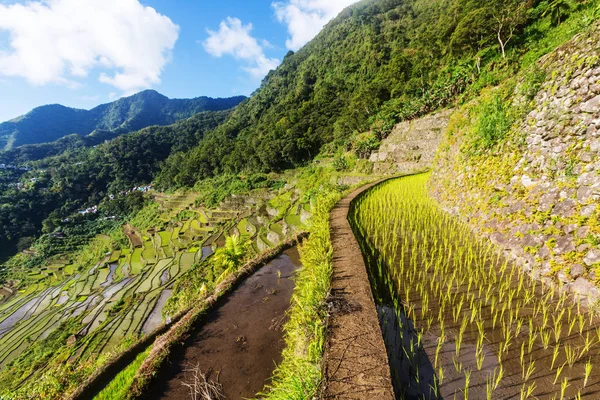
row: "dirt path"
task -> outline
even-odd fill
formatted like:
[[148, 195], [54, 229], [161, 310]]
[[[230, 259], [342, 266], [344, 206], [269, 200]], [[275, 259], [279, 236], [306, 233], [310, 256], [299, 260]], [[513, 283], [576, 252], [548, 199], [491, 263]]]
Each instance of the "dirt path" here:
[[381, 400], [394, 399], [392, 383], [386, 350], [382, 336], [375, 304], [361, 250], [353, 234], [347, 218], [350, 203], [355, 197], [376, 183], [357, 190], [340, 201], [332, 211], [330, 219], [334, 261], [331, 294], [329, 301], [330, 314], [325, 356], [323, 399], [376, 399]]
[[149, 399], [166, 399], [187, 400], [191, 398], [189, 389], [182, 384], [193, 382], [193, 373], [185, 371], [197, 366], [203, 373], [209, 373], [208, 379], [221, 384], [223, 393], [227, 399], [251, 398], [263, 389], [276, 366], [281, 360], [281, 353], [284, 347], [282, 327], [285, 321], [285, 312], [289, 307], [291, 295], [294, 288], [293, 275], [300, 266], [297, 248], [292, 248], [262, 268], [244, 282], [216, 308], [208, 316], [204, 323], [190, 337], [181, 350], [171, 353], [170, 362], [156, 379], [144, 398]]

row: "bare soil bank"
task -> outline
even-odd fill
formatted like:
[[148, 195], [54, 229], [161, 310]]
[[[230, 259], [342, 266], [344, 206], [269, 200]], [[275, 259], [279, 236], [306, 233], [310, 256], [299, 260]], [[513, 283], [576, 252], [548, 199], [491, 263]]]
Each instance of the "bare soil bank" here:
[[253, 397], [264, 388], [276, 366], [281, 360], [281, 353], [284, 347], [282, 327], [285, 321], [285, 313], [289, 307], [294, 286], [293, 277], [296, 270], [300, 265], [297, 249], [292, 248], [262, 268], [243, 283], [216, 308], [209, 315], [197, 330], [191, 333], [184, 346], [171, 354], [169, 362], [146, 392], [145, 399], [190, 399], [190, 389], [183, 384], [193, 382], [193, 374], [187, 370], [197, 367], [204, 373], [209, 374], [208, 379], [220, 383], [226, 399], [240, 399]]
[[374, 184], [359, 189], [340, 201], [333, 210], [330, 217], [331, 237], [333, 248], [333, 272], [331, 292], [329, 300], [329, 322], [324, 362], [324, 384], [322, 397], [326, 399], [394, 399], [388, 359], [369, 280], [362, 254], [347, 218], [351, 201]]

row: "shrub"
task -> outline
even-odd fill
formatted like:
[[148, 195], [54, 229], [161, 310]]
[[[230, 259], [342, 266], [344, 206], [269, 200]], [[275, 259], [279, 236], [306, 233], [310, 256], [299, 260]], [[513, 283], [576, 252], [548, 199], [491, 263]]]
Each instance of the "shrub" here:
[[336, 171], [344, 171], [348, 169], [348, 162], [346, 158], [342, 155], [340, 155], [333, 160], [333, 166]]
[[372, 133], [366, 133], [358, 136], [355, 140], [353, 144], [353, 149], [356, 154], [359, 158], [364, 159], [369, 158], [372, 152], [377, 150], [380, 147], [381, 143]]
[[512, 119], [508, 112], [509, 105], [507, 105], [502, 97], [497, 94], [490, 99], [483, 102], [476, 111], [479, 115], [475, 130], [475, 136], [473, 146], [475, 151], [482, 151], [487, 150], [493, 147], [505, 137], [509, 130], [512, 124]]

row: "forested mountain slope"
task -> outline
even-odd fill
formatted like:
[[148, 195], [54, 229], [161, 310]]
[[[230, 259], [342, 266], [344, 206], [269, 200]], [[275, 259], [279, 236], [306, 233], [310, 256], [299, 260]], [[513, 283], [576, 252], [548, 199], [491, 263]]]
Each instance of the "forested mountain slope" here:
[[57, 226], [56, 222], [77, 211], [80, 207], [97, 205], [111, 194], [130, 189], [139, 184], [151, 182], [154, 176], [160, 169], [162, 161], [175, 151], [183, 151], [193, 146], [201, 140], [205, 132], [214, 129], [228, 117], [230, 111], [208, 111], [197, 114], [193, 117], [165, 127], [155, 126], [122, 136], [92, 148], [80, 148], [67, 151], [59, 156], [46, 159], [32, 164], [32, 170], [27, 172], [7, 170], [0, 170], [0, 245], [5, 246], [7, 241], [14, 241], [27, 236], [34, 236], [38, 234], [44, 220], [50, 232]]
[[[186, 155], [174, 154], [163, 170], [160, 181], [164, 184], [189, 185], [200, 179], [223, 172], [262, 171], [276, 170], [301, 165], [314, 157], [327, 144], [326, 150], [336, 149], [337, 145], [371, 147], [387, 134], [396, 122], [424, 114], [475, 93], [482, 87], [495, 84], [512, 75], [525, 52], [534, 57], [553, 48], [543, 41], [552, 9], [548, 3], [536, 1], [491, 1], [367, 0], [350, 7], [325, 27], [315, 39], [296, 53], [289, 53], [279, 68], [268, 75], [259, 90], [246, 102], [236, 109], [231, 118]], [[354, 136], [372, 128], [374, 136], [365, 141], [353, 140]]]
[[70, 134], [88, 135], [97, 130], [106, 131], [117, 131], [122, 134], [138, 130], [153, 125], [169, 125], [203, 111], [215, 111], [229, 109], [240, 103], [245, 97], [236, 97], [224, 99], [214, 99], [207, 97], [200, 97], [192, 99], [170, 99], [153, 90], [147, 90], [132, 96], [120, 99], [114, 102], [98, 106], [89, 111], [71, 108], [60, 105], [48, 105], [36, 108], [27, 114], [13, 120], [0, 124], [0, 148], [7, 150], [27, 144], [35, 144], [52, 142]]
[[[76, 149], [86, 145], [75, 135], [61, 140], [58, 147], [23, 148], [17, 159], [37, 158], [42, 153], [54, 156], [37, 162], [33, 166], [50, 174], [39, 192], [4, 191], [4, 207], [0, 209], [3, 227], [12, 227], [22, 217], [29, 221], [30, 208], [39, 201], [45, 206], [36, 208], [36, 220], [24, 225], [29, 235], [34, 234], [52, 211], [52, 219], [62, 218], [83, 205], [95, 205], [112, 191], [153, 182], [162, 190], [201, 185], [204, 180], [230, 174], [265, 173], [303, 165], [320, 154], [330, 156], [352, 149], [360, 157], [368, 157], [391, 131], [395, 124], [449, 105], [457, 105], [477, 96], [483, 88], [499, 84], [590, 25], [598, 17], [597, 2], [518, 0], [484, 2], [469, 0], [365, 0], [345, 10], [312, 41], [296, 53], [289, 52], [280, 67], [269, 73], [258, 90], [248, 99], [239, 104], [220, 124], [211, 116], [210, 123], [184, 122], [168, 127], [166, 137], [160, 129], [136, 134], [94, 149]], [[184, 144], [180, 145], [163, 145], [164, 140]], [[23, 236], [17, 232], [6, 237], [17, 238]]]

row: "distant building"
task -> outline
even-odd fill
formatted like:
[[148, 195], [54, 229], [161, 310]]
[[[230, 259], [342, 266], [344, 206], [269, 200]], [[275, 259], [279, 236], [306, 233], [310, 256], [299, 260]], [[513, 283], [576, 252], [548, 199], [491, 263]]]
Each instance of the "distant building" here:
[[84, 210], [79, 211], [79, 214], [82, 215], [96, 214], [98, 211], [98, 207], [96, 206], [92, 206], [94, 207], [88, 208]]

